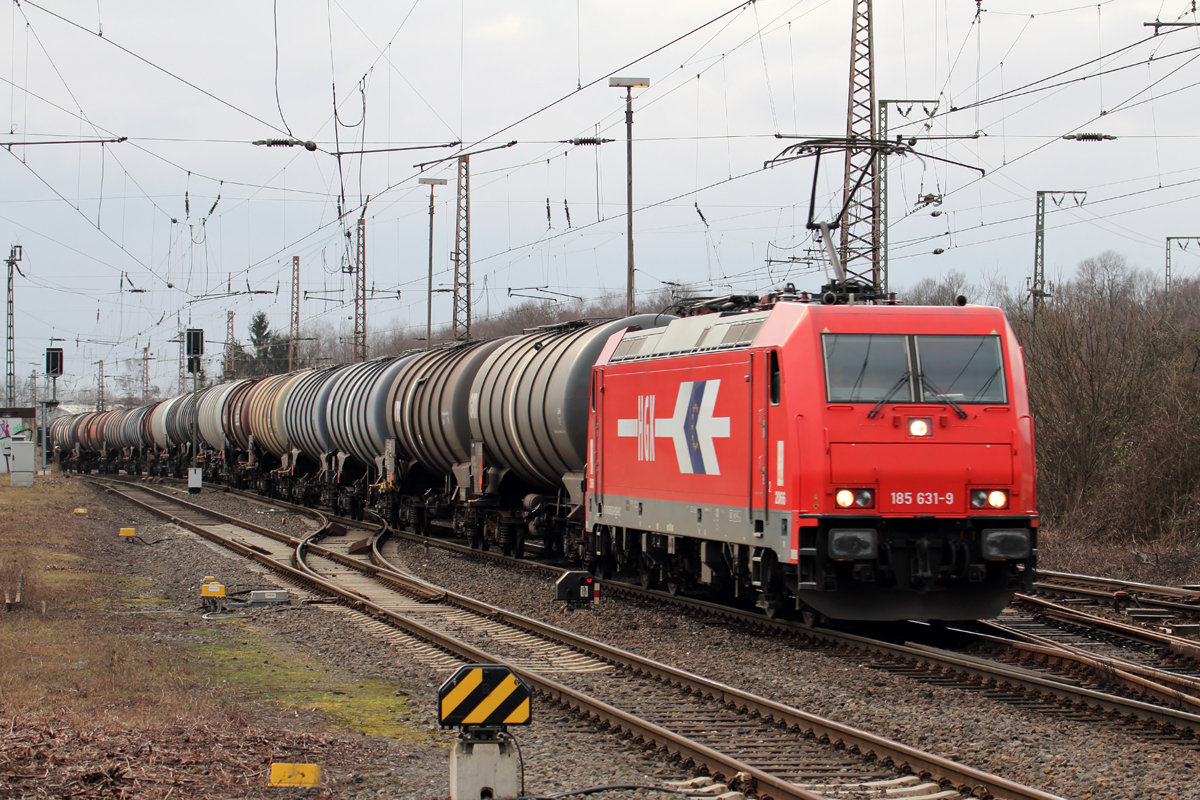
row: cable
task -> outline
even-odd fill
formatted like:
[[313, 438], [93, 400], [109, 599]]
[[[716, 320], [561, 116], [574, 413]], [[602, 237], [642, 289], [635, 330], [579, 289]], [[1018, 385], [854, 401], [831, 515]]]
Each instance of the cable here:
[[84, 219], [114, 245], [161, 282], [168, 284], [154, 269], [140, 260], [103, 230], [80, 210], [73, 205], [56, 189], [22, 159], [18, 157], [9, 150], [8, 152], [44, 185], [65, 203], [70, 206]]
[[273, 0], [273, 21], [274, 43], [274, 53], [275, 57], [274, 66], [274, 84], [277, 107], [282, 121], [289, 137], [295, 138], [287, 122], [282, 110], [279, 92], [279, 46], [278, 23], [278, 0]]
[[517, 750], [520, 773], [520, 794], [525, 795], [526, 791], [525, 768], [522, 751], [519, 742], [514, 735], [505, 730], [501, 735], [513, 742]]
[[514, 800], [561, 800], [565, 798], [585, 796], [610, 791], [652, 791], [689, 797], [699, 798], [712, 796], [711, 792], [691, 792], [669, 787], [633, 784], [615, 784], [611, 785], [595, 786], [546, 795], [524, 795]]
[[121, 45], [109, 38], [92, 31], [86, 27], [40, 5], [32, 0], [24, 0], [24, 4], [38, 9], [81, 31], [96, 37], [136, 59], [197, 91], [215, 101], [241, 114], [282, 134], [287, 132], [249, 112], [242, 109], [155, 63]]

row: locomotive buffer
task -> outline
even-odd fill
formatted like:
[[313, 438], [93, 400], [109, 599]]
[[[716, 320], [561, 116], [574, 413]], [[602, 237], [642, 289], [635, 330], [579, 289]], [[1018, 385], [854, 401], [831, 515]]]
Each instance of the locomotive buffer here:
[[523, 793], [515, 743], [507, 731], [507, 725], [530, 725], [531, 694], [527, 685], [507, 667], [499, 665], [469, 665], [461, 667], [438, 690], [439, 722], [443, 728], [459, 727], [460, 734], [451, 755], [450, 774], [450, 800], [476, 800], [481, 797], [515, 797]]

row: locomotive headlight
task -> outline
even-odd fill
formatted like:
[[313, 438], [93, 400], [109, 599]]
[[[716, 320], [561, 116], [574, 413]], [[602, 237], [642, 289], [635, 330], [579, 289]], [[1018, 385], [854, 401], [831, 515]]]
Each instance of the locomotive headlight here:
[[833, 529], [829, 531], [828, 552], [830, 557], [836, 560], [862, 560], [875, 559], [878, 554], [878, 532], [873, 529]]
[[913, 437], [929, 437], [932, 433], [932, 420], [929, 418], [909, 418], [907, 427], [909, 435]]
[[982, 549], [983, 557], [988, 560], [1009, 560], [1027, 558], [1031, 554], [1029, 529], [985, 529], [982, 534]]
[[835, 493], [835, 502], [838, 508], [874, 508], [874, 490], [862, 488], [858, 489], [843, 488], [845, 489], [838, 489]]
[[1009, 501], [1009, 494], [1007, 490], [995, 489], [973, 489], [970, 493], [970, 504], [972, 508], [977, 508], [1004, 509], [1008, 507]]

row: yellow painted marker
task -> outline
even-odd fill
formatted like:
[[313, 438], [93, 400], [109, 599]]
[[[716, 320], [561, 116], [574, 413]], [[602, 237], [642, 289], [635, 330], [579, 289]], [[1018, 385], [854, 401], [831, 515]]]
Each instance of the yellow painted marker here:
[[86, 515], [89, 511], [85, 508], [75, 508], [73, 513], [77, 515]]
[[273, 763], [271, 767], [269, 785], [273, 787], [320, 787], [321, 771], [320, 765], [308, 764]]
[[135, 537], [136, 533], [134, 528], [120, 528], [120, 536], [125, 537]]

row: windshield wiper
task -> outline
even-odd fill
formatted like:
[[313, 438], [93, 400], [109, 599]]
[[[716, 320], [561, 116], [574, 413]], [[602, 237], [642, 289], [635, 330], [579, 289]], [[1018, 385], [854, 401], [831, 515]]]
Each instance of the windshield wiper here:
[[889, 402], [894, 395], [898, 392], [900, 388], [908, 382], [910, 375], [910, 371], [906, 371], [893, 386], [875, 406], [869, 411], [867, 416], [871, 419], [875, 418], [884, 405]]
[[958, 417], [962, 419], [968, 418], [968, 414], [952, 399], [947, 395], [939, 391], [928, 379], [922, 371], [919, 375], [923, 387], [929, 389], [932, 394], [940, 397], [952, 407]]

